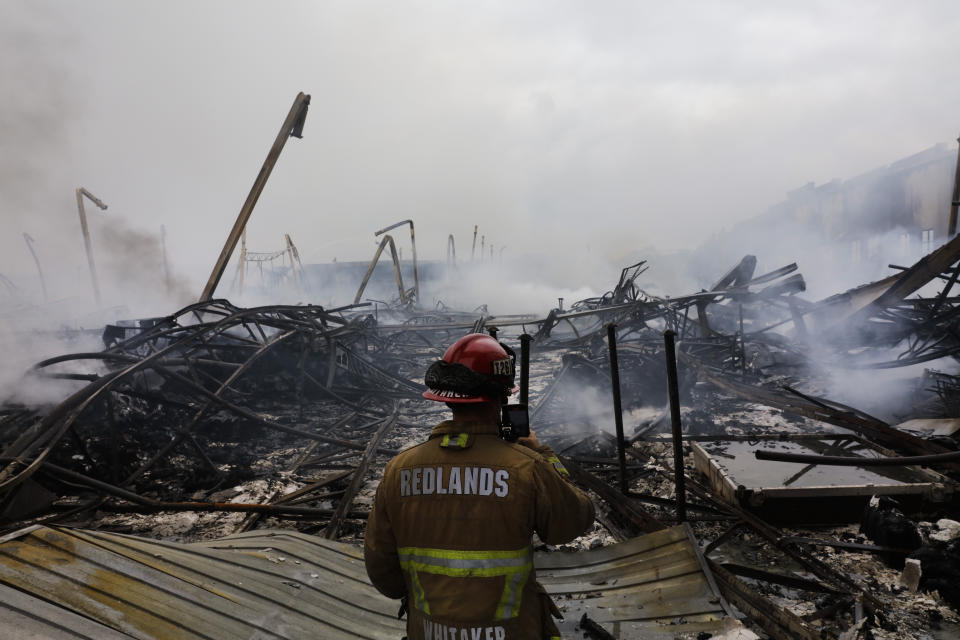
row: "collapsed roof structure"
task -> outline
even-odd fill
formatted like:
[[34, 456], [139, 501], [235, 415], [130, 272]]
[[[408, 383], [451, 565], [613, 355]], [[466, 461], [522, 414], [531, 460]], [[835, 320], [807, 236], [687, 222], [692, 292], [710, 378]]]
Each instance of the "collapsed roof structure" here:
[[[274, 306], [241, 310], [222, 299], [194, 304], [166, 317], [105, 327], [102, 352], [68, 354], [38, 363], [28, 376], [82, 384], [72, 395], [53, 407], [6, 406], [0, 425], [0, 491], [6, 532], [60, 521], [103, 531], [150, 532], [150, 514], [209, 512], [222, 515], [208, 522], [217, 538], [278, 524], [332, 540], [361, 537], [370, 489], [383, 463], [405, 445], [420, 439], [440, 414], [419, 399], [425, 367], [448, 342], [468, 332], [491, 331], [508, 340], [532, 335], [530, 402], [537, 433], [562, 453], [576, 480], [603, 502], [601, 521], [611, 541], [668, 529], [671, 522], [687, 521], [717, 592], [773, 637], [811, 637], [840, 632], [866, 615], [884, 617], [889, 595], [819, 559], [820, 544], [843, 549], [843, 541], [788, 535], [779, 525], [796, 526], [802, 503], [803, 523], [833, 525], [858, 520], [870, 495], [896, 495], [903, 509], [953, 514], [960, 457], [943, 440], [911, 434], [855, 408], [798, 389], [798, 374], [817, 370], [810, 335], [824, 336], [835, 365], [854, 368], [904, 366], [960, 354], [960, 297], [950, 295], [958, 277], [959, 237], [894, 276], [812, 304], [799, 298], [805, 283], [795, 264], [755, 276], [755, 260], [748, 255], [708, 290], [666, 298], [650, 295], [635, 284], [646, 264], [628, 266], [609, 293], [537, 316], [491, 316], [481, 312], [421, 311], [400, 297], [392, 308], [361, 303], [330, 309], [313, 306]], [[717, 559], [716, 552], [748, 530], [803, 569], [784, 573]], [[791, 441], [806, 443], [802, 462], [781, 462], [774, 486], [754, 487], [730, 469], [752, 467], [743, 457], [758, 451], [776, 460]], [[802, 593], [833, 593], [830, 612], [804, 618], [767, 600], [757, 585], [783, 585]], [[721, 425], [714, 407], [737, 399], [775, 409], [781, 426]], [[917, 417], [952, 418], [954, 376], [930, 372]], [[913, 470], [909, 480], [885, 486], [874, 477], [830, 479], [837, 456], [867, 470], [880, 461]], [[576, 626], [646, 620], [677, 623], [668, 608], [655, 614], [582, 612]], [[673, 446], [664, 431], [670, 422], [681, 422], [680, 468], [662, 454]], [[679, 363], [676, 388], [668, 384], [666, 334], [678, 341]], [[8, 570], [20, 555], [0, 546], [0, 581], [13, 585]], [[931, 281], [943, 284], [933, 297], [909, 297]], [[189, 541], [210, 536], [201, 528], [180, 530], [176, 536]], [[858, 551], [889, 552], [896, 546], [859, 542]], [[625, 417], [618, 442], [613, 408], [615, 398]], [[701, 624], [725, 617], [720, 610], [702, 614]], [[687, 410], [671, 416], [671, 395]], [[901, 358], [890, 360], [885, 353], [902, 344]], [[677, 482], [677, 491], [650, 489]], [[804, 473], [816, 482], [797, 482]]]
[[[289, 113], [199, 301], [167, 316], [105, 326], [101, 349], [45, 359], [27, 372], [32, 384], [69, 384], [67, 397], [51, 404], [3, 404], [0, 413], [0, 622], [56, 637], [164, 637], [174, 629], [182, 637], [309, 637], [322, 622], [326, 637], [389, 637], [402, 628], [359, 570], [357, 546], [383, 464], [401, 449], [424, 438], [443, 410], [421, 399], [423, 372], [448, 343], [469, 332], [529, 342], [529, 401], [532, 424], [599, 506], [596, 529], [566, 550], [537, 545], [539, 575], [566, 615], [563, 631], [590, 638], [705, 637], [727, 633], [750, 637], [738, 620], [773, 638], [851, 638], [869, 628], [875, 637], [900, 637], [932, 626], [960, 629], [960, 595], [949, 576], [960, 561], [957, 487], [960, 378], [954, 371], [926, 370], [906, 383], [915, 387], [898, 425], [831, 397], [831, 379], [854, 372], [916, 367], [960, 360], [960, 235], [889, 277], [810, 303], [797, 263], [757, 275], [757, 259], [749, 254], [703, 290], [668, 296], [649, 293], [638, 284], [648, 262], [629, 264], [609, 292], [535, 314], [507, 315], [424, 307], [414, 244], [412, 289], [388, 231], [413, 222], [408, 219], [376, 232], [384, 237], [352, 303], [344, 306], [286, 305], [240, 308], [213, 294], [285, 139], [301, 133], [310, 96], [299, 95]], [[364, 300], [364, 291], [386, 247], [390, 247], [398, 296], [386, 302]]]

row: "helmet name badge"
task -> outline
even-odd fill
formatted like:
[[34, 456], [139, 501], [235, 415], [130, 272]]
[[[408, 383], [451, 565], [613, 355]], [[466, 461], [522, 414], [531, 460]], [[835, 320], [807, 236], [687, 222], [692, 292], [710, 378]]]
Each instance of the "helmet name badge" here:
[[512, 357], [507, 359], [495, 360], [491, 362], [491, 371], [493, 375], [513, 376], [514, 372], [514, 365]]

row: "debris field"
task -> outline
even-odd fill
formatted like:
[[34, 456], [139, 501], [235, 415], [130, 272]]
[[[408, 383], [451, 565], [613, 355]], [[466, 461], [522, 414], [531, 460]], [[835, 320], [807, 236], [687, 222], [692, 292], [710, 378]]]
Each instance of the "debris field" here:
[[[360, 542], [373, 491], [385, 461], [407, 446], [422, 441], [446, 409], [421, 398], [423, 372], [450, 342], [469, 332], [488, 332], [509, 343], [530, 342], [529, 401], [532, 428], [559, 453], [573, 478], [598, 504], [598, 523], [570, 548], [593, 549], [687, 521], [724, 600], [755, 633], [774, 638], [936, 638], [960, 634], [960, 592], [950, 577], [960, 565], [960, 515], [957, 498], [960, 377], [950, 370], [924, 369], [924, 364], [960, 360], [960, 236], [888, 278], [814, 302], [803, 300], [804, 280], [795, 264], [756, 275], [756, 259], [747, 255], [706, 290], [668, 297], [649, 295], [636, 284], [647, 262], [629, 265], [608, 293], [534, 315], [491, 315], [485, 308], [462, 312], [418, 305], [420, 280], [407, 290], [394, 252], [399, 297], [388, 303], [361, 301], [373, 264], [353, 304], [333, 309], [309, 305], [238, 308], [225, 299], [208, 299], [168, 315], [105, 327], [100, 351], [68, 354], [38, 362], [26, 375], [30, 384], [68, 387], [60, 404], [28, 405], [7, 401], [0, 411], [0, 536], [31, 525], [53, 523], [188, 542], [213, 539], [259, 528], [285, 528], [334, 540]], [[896, 425], [830, 397], [837, 376], [922, 368]], [[601, 637], [610, 631], [584, 616], [581, 637]]]

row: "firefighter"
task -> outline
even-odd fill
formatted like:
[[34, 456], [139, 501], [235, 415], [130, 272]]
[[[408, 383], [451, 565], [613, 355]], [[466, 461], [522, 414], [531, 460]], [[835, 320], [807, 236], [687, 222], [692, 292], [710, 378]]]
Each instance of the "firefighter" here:
[[560, 637], [551, 615], [561, 617], [536, 579], [533, 564], [532, 533], [549, 545], [569, 542], [591, 527], [596, 512], [590, 499], [566, 479], [567, 473], [552, 450], [538, 442], [534, 432], [512, 444], [498, 437], [501, 406], [513, 390], [514, 358], [493, 336], [475, 333], [459, 339], [427, 370], [425, 399], [447, 403], [453, 418], [436, 425], [427, 441], [402, 452], [388, 463], [377, 491], [366, 531], [364, 553], [367, 573], [374, 586], [389, 598], [402, 598], [408, 611], [407, 636], [411, 640], [546, 640]]

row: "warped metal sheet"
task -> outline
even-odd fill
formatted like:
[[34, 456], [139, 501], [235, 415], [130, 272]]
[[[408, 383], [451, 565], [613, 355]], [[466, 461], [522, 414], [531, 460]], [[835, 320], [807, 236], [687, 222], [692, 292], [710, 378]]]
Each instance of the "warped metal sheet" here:
[[579, 553], [538, 553], [535, 557], [538, 580], [553, 597], [565, 618], [559, 625], [562, 632], [573, 635], [583, 614], [600, 624], [616, 638], [675, 638], [679, 633], [719, 632], [725, 615], [719, 594], [714, 592], [686, 527], [676, 527], [647, 534], [622, 543]]
[[130, 636], [118, 632], [104, 625], [4, 585], [0, 583], [0, 640], [129, 640]]
[[342, 638], [395, 639], [403, 634], [403, 622], [396, 620], [396, 604], [379, 595], [368, 582], [359, 549], [293, 532], [243, 536], [232, 550], [228, 538], [213, 544], [177, 544], [117, 534], [43, 526], [0, 544], [0, 584], [58, 606], [54, 611], [47, 610], [37, 623], [46, 622], [53, 631], [69, 627], [78, 615], [120, 632], [85, 637], [182, 638]]
[[[181, 544], [110, 533], [55, 527], [34, 527], [0, 540], [0, 637], [23, 638], [172, 638], [183, 639], [290, 638], [340, 638], [397, 639], [404, 634], [404, 622], [396, 619], [397, 603], [378, 594], [367, 580], [360, 548], [292, 531], [254, 531], [202, 543]], [[539, 579], [566, 615], [560, 628], [571, 634], [584, 613], [620, 638], [665, 638], [681, 632], [719, 630], [723, 613], [718, 596], [712, 591], [686, 529], [680, 526], [600, 549], [572, 554], [536, 554]]]

